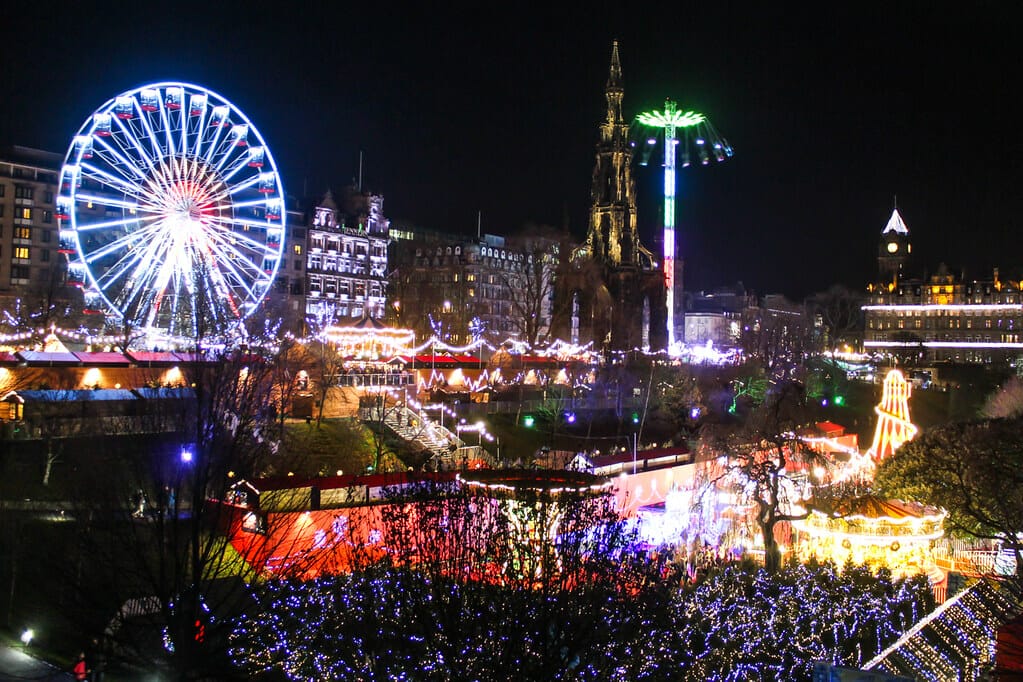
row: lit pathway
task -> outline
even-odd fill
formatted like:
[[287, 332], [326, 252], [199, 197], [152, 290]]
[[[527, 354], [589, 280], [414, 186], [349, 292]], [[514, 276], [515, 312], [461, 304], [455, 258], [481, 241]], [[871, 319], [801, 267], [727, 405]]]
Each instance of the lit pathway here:
[[50, 681], [59, 681], [72, 680], [73, 676], [68, 672], [64, 672], [52, 665], [32, 657], [25, 653], [20, 647], [16, 648], [5, 644], [0, 644], [0, 679], [14, 681], [27, 680]]

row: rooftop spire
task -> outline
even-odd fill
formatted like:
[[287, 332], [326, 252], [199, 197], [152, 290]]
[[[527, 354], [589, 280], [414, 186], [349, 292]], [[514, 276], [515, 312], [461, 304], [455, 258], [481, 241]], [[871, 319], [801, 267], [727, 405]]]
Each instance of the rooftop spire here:
[[606, 88], [609, 91], [622, 89], [622, 77], [618, 49], [618, 41], [614, 39], [613, 43], [609, 75]]
[[621, 110], [623, 95], [622, 76], [618, 50], [618, 40], [613, 41], [609, 75], [606, 86], [607, 112], [607, 124], [619, 124], [623, 122]]
[[893, 212], [886, 226], [882, 232], [882, 235], [891, 232], [895, 232], [899, 234], [906, 235], [908, 234], [908, 228], [901, 217], [896, 207]]

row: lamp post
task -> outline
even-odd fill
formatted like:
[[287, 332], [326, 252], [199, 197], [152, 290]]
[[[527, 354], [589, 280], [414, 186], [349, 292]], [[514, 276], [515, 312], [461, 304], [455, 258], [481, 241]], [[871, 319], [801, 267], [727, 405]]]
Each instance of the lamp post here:
[[637, 443], [638, 433], [634, 431], [632, 435], [633, 436], [632, 440], [633, 464], [633, 470], [632, 472], [634, 476], [637, 471]]

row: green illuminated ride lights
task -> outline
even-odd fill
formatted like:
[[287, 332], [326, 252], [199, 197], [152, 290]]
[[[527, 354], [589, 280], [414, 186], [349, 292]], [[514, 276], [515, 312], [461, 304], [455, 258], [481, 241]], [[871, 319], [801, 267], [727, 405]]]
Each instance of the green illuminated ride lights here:
[[[733, 155], [733, 149], [725, 139], [720, 137], [708, 119], [701, 113], [679, 110], [676, 103], [670, 99], [665, 101], [663, 111], [653, 110], [639, 114], [636, 118], [638, 125], [664, 132], [664, 159], [663, 270], [665, 275], [668, 346], [669, 352], [676, 352], [682, 336], [676, 328], [675, 314], [676, 300], [675, 292], [676, 282], [675, 271], [676, 247], [675, 241], [676, 147], [681, 143], [682, 168], [690, 166], [690, 147], [702, 165], [708, 165], [711, 160], [722, 161]], [[646, 143], [651, 146], [657, 143], [656, 137], [650, 137]], [[676, 130], [682, 130], [684, 134], [680, 141], [676, 136]]]

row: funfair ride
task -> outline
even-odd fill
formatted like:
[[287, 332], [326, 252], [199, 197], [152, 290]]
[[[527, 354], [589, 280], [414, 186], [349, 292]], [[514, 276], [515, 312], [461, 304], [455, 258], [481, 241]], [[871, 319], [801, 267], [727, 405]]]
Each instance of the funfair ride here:
[[[733, 149], [726, 139], [719, 136], [715, 128], [703, 114], [692, 111], [680, 111], [675, 102], [669, 99], [665, 101], [664, 111], [654, 110], [637, 115], [637, 122], [648, 131], [663, 131], [664, 143], [663, 270], [665, 274], [668, 342], [669, 352], [677, 353], [681, 335], [676, 329], [675, 263], [676, 257], [675, 223], [676, 203], [676, 162], [680, 155], [683, 168], [689, 167], [694, 161], [705, 166], [713, 161], [722, 162], [733, 155]], [[640, 165], [646, 165], [651, 151], [658, 141], [655, 134], [647, 138], [645, 155], [641, 155]], [[682, 135], [681, 140], [677, 136], [680, 130]], [[681, 150], [675, 149], [681, 144]]]
[[275, 278], [283, 251], [286, 215], [282, 185], [273, 156], [256, 127], [229, 100], [200, 86], [177, 82], [161, 82], [129, 90], [109, 100], [87, 118], [71, 142], [61, 172], [56, 214], [60, 225], [60, 251], [67, 255], [70, 284], [83, 288], [86, 312], [107, 315], [107, 323], [143, 333], [150, 342], [230, 336], [241, 331], [241, 322], [256, 310]]

